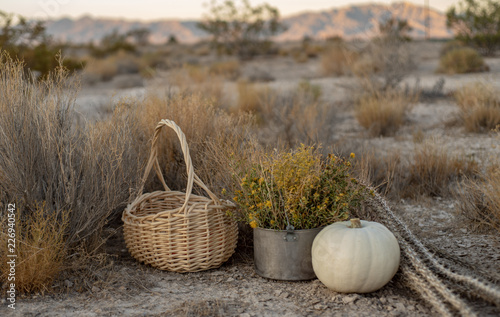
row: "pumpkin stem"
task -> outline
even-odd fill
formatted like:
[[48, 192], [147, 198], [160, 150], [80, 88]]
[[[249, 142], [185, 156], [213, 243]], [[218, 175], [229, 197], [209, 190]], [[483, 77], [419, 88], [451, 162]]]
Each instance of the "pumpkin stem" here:
[[352, 218], [351, 220], [350, 218], [351, 225], [348, 227], [353, 228], [361, 228], [362, 226], [359, 218]]

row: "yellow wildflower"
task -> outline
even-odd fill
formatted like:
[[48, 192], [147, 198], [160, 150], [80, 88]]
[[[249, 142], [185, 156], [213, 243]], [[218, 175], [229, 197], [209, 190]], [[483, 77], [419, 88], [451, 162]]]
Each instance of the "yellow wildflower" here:
[[355, 153], [351, 152], [353, 153], [350, 153], [350, 157], [353, 158], [355, 158]]
[[272, 207], [272, 204], [270, 200], [269, 200], [265, 202], [265, 207], [270, 208]]
[[256, 220], [252, 220], [250, 223], [251, 228], [257, 228], [258, 225], [257, 224]]

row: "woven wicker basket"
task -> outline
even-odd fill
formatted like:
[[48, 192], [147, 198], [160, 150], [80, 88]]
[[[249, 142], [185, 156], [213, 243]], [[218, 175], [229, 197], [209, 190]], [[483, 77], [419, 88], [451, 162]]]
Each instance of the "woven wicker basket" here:
[[[156, 127], [151, 149], [151, 154], [145, 170], [140, 193], [153, 166], [166, 191], [157, 191], [140, 195], [123, 212], [125, 242], [132, 256], [139, 261], [163, 270], [179, 272], [195, 272], [218, 267], [230, 258], [236, 247], [238, 231], [236, 222], [227, 215], [227, 211], [235, 206], [231, 202], [218, 199], [195, 174], [185, 136], [181, 130], [172, 120], [161, 120]], [[162, 175], [157, 158], [157, 143], [159, 135], [163, 126], [171, 127], [176, 133], [180, 141], [186, 164], [188, 177], [186, 193], [170, 190], [166, 184]], [[208, 194], [210, 198], [192, 194], [194, 182]]]

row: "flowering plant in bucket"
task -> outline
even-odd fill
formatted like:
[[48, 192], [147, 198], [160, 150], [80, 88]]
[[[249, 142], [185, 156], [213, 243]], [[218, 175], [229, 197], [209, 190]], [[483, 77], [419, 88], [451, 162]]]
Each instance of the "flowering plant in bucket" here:
[[286, 152], [280, 151], [259, 155], [256, 161], [243, 170], [239, 179], [239, 188], [236, 192], [234, 199], [241, 209], [244, 218], [252, 228], [262, 228], [280, 230], [285, 230], [290, 224], [296, 230], [322, 227], [337, 221], [346, 220], [351, 209], [357, 207], [366, 196], [366, 188], [350, 175], [352, 169], [350, 160], [354, 159], [354, 154], [347, 160], [331, 154], [326, 157], [322, 156], [318, 148], [302, 145], [298, 149]]

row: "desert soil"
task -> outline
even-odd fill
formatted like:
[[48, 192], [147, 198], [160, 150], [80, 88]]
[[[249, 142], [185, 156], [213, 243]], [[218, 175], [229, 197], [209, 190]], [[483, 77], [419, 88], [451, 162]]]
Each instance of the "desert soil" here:
[[[435, 310], [412, 292], [402, 286], [400, 273], [381, 290], [368, 294], [339, 294], [328, 289], [318, 280], [291, 282], [271, 280], [259, 276], [254, 272], [252, 255], [241, 251], [220, 268], [203, 272], [182, 274], [162, 271], [137, 263], [128, 253], [125, 247], [121, 229], [119, 225], [109, 231], [115, 230], [106, 247], [109, 254], [106, 268], [96, 270], [94, 279], [82, 285], [70, 276], [59, 282], [57, 293], [18, 298], [16, 312], [6, 309], [5, 300], [0, 307], [0, 315], [5, 316], [244, 316], [440, 316]], [[461, 220], [457, 212], [457, 200], [437, 197], [406, 201], [391, 202], [393, 211], [402, 218], [416, 235], [449, 265], [491, 281], [500, 288], [500, 235], [490, 232], [478, 233]], [[445, 125], [456, 115], [457, 109], [451, 98], [440, 98], [418, 103], [412, 110], [408, 124], [394, 137], [370, 138], [357, 123], [351, 109], [340, 108], [335, 130], [335, 141], [349, 144], [349, 148], [372, 147], [384, 152], [395, 150], [408, 154], [416, 147], [415, 134], [419, 133], [425, 138], [435, 138], [438, 143], [456, 154], [471, 156], [485, 162], [500, 154], [500, 138], [487, 134], [466, 133], [461, 126]], [[323, 87], [324, 99], [339, 100], [346, 94], [341, 85], [352, 78], [328, 78], [318, 76], [319, 61], [313, 60], [304, 64], [297, 64], [285, 58], [246, 62], [243, 73], [266, 72], [276, 78], [269, 85], [285, 89], [292, 87], [304, 77]], [[419, 50], [419, 67], [409, 82], [413, 82], [418, 77], [423, 88], [431, 88], [440, 77], [445, 79], [444, 93], [454, 90], [465, 83], [478, 80], [488, 82], [500, 87], [500, 58], [486, 59], [491, 69], [490, 73], [447, 76], [433, 74], [438, 62], [439, 43], [421, 43], [415, 47]], [[146, 88], [116, 89], [111, 87], [84, 88], [79, 99], [80, 110], [84, 116], [94, 116], [114, 97], [126, 95], [142, 95]], [[500, 316], [500, 308], [470, 297], [467, 302], [479, 316]]]

